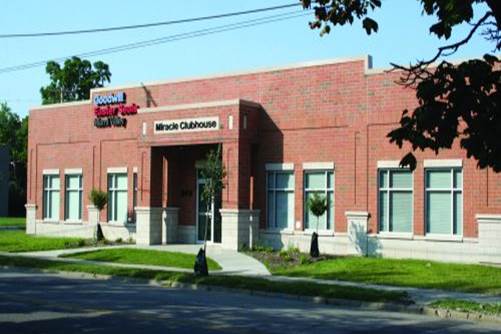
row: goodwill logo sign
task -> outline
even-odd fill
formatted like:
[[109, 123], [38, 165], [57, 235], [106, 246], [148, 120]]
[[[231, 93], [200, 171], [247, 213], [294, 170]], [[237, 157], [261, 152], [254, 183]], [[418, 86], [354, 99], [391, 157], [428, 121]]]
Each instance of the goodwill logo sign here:
[[219, 121], [219, 117], [216, 116], [212, 117], [191, 118], [187, 119], [163, 120], [154, 122], [154, 134], [168, 134], [190, 132], [205, 131], [218, 130], [220, 127]]

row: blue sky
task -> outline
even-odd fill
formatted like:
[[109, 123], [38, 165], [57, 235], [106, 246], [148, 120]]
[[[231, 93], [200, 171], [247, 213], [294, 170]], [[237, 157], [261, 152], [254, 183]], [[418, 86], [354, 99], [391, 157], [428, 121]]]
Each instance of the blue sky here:
[[[444, 43], [428, 33], [429, 26], [434, 22], [434, 18], [422, 16], [420, 4], [417, 0], [385, 0], [382, 7], [371, 16], [379, 22], [380, 30], [376, 35], [367, 36], [358, 21], [353, 26], [337, 27], [328, 36], [320, 37], [318, 31], [311, 31], [306, 23], [313, 17], [309, 16], [244, 29], [163, 44], [145, 48], [91, 58], [90, 61], [101, 60], [109, 64], [112, 74], [111, 85], [119, 85], [242, 70], [307, 61], [358, 56], [368, 54], [373, 55], [374, 67], [388, 67], [390, 62], [406, 64], [414, 60], [433, 56], [438, 46]], [[161, 0], [126, 1], [120, 0], [94, 1], [27, 0], [23, 1], [5, 1], [2, 5], [0, 25], [0, 34], [68, 30], [144, 23], [209, 15], [293, 3], [295, 0], [258, 0], [250, 1], [220, 0], [216, 1], [200, 0], [167, 1]], [[121, 32], [29, 39], [0, 39], [0, 68], [34, 62], [139, 41], [270, 15], [301, 10], [298, 8], [218, 20]], [[40, 105], [39, 88], [49, 82], [44, 66], [22, 71], [0, 74], [0, 101], [6, 101], [13, 111], [22, 116], [26, 115], [30, 106]], [[477, 38], [455, 55], [454, 59], [478, 57], [493, 48], [480, 37]], [[454, 37], [461, 38], [466, 35], [468, 25], [454, 29]], [[485, 12], [485, 8], [478, 6], [476, 16], [480, 16]]]

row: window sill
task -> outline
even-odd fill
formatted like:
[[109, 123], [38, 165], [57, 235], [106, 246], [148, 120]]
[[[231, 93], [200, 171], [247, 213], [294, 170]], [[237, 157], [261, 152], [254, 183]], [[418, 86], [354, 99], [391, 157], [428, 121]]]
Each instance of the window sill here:
[[68, 225], [82, 225], [83, 223], [83, 221], [81, 220], [67, 220], [63, 221], [63, 224]]
[[315, 232], [317, 232], [318, 236], [334, 236], [334, 231], [330, 230], [318, 230], [318, 231], [311, 229], [305, 229], [303, 232], [304, 235], [311, 235]]
[[290, 229], [265, 229], [261, 231], [263, 232], [261, 233], [270, 234], [283, 234], [290, 235], [294, 234], [294, 230]]
[[137, 225], [133, 223], [123, 222], [112, 221], [108, 221], [103, 223], [106, 225], [112, 227], [126, 227], [135, 226]]
[[380, 239], [398, 239], [411, 240], [414, 238], [413, 233], [392, 232], [380, 232], [377, 234], [372, 234], [375, 236]]
[[58, 220], [50, 219], [44, 219], [40, 221], [41, 223], [54, 224], [58, 224], [62, 223]]
[[427, 234], [424, 236], [414, 237], [418, 240], [433, 241], [456, 242], [463, 242], [463, 237], [460, 235], [432, 234]]

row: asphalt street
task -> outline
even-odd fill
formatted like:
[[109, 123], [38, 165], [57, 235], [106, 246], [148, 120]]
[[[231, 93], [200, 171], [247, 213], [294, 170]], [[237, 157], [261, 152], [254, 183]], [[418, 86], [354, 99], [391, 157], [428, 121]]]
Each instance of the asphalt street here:
[[272, 298], [236, 293], [164, 288], [138, 283], [125, 283], [114, 280], [76, 279], [54, 274], [49, 274], [0, 268], [0, 334], [41, 333], [191, 333], [372, 333], [501, 333], [501, 325], [495, 324], [449, 321], [427, 316], [391, 312], [369, 311], [308, 303], [282, 298]]

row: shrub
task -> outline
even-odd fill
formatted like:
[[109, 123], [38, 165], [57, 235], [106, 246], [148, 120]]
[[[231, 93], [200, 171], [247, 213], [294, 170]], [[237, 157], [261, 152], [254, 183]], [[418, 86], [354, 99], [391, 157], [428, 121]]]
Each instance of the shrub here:
[[89, 198], [92, 204], [100, 211], [106, 206], [107, 202], [107, 198], [108, 196], [106, 192], [96, 189], [92, 189]]

